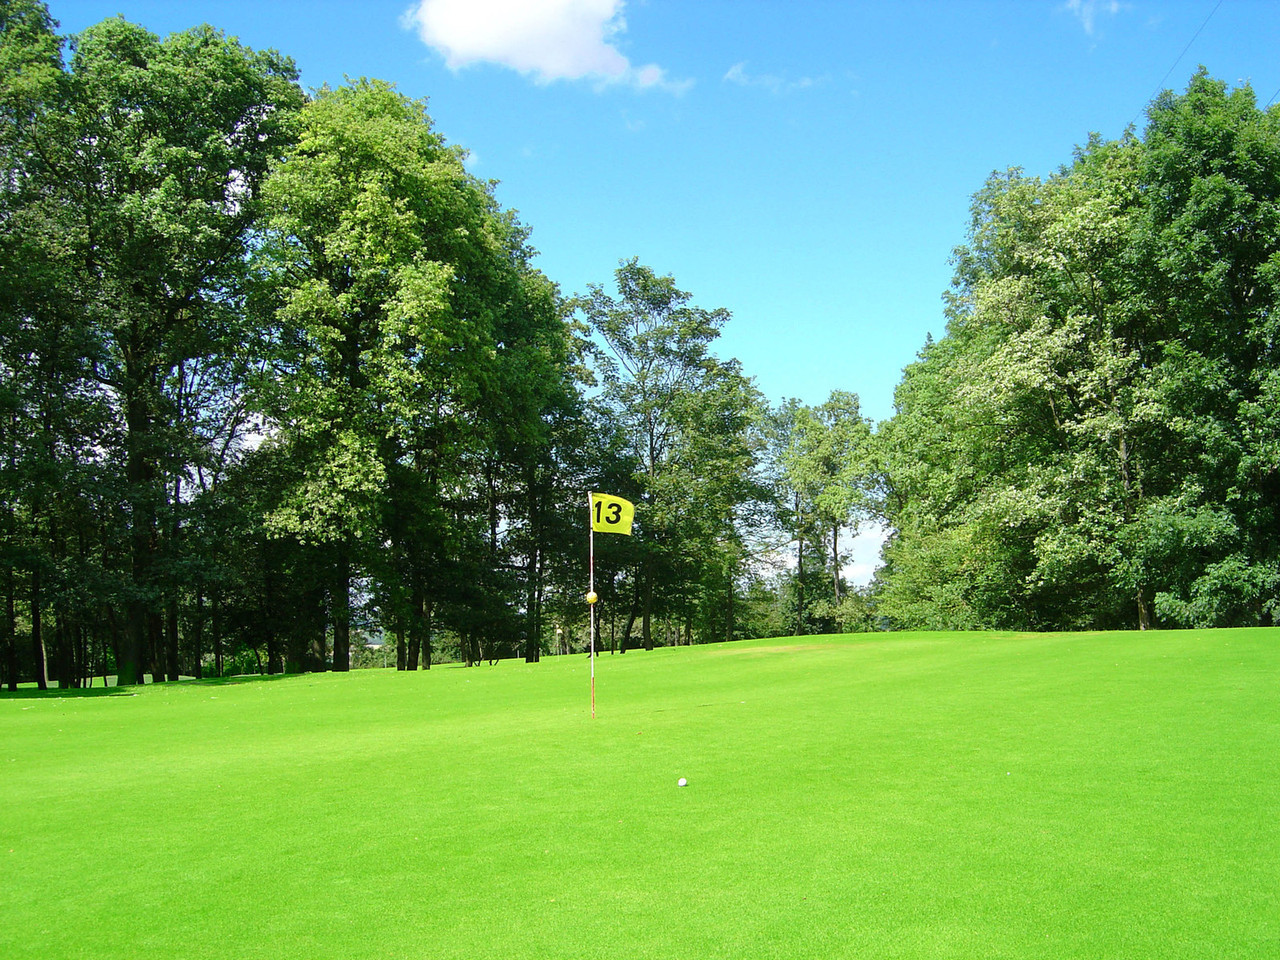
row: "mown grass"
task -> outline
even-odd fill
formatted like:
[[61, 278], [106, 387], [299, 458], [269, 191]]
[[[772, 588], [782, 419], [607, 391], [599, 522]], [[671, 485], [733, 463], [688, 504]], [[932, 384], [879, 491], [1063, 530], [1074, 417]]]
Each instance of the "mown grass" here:
[[188, 683], [141, 688], [135, 696], [0, 697], [0, 958], [468, 958], [1256, 958], [1280, 956], [1280, 629], [1134, 634], [908, 634], [780, 640], [605, 656], [598, 665], [599, 718], [590, 719], [584, 657], [413, 674], [373, 671], [232, 684]]

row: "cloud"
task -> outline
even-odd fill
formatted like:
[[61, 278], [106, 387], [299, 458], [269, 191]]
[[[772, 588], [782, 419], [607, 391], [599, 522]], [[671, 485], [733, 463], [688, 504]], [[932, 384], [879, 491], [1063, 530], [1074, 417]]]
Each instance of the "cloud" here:
[[1080, 21], [1087, 35], [1093, 35], [1098, 13], [1104, 13], [1114, 16], [1118, 14], [1123, 6], [1120, 0], [1068, 0], [1063, 7]]
[[749, 74], [746, 69], [746, 61], [734, 64], [721, 79], [741, 86], [763, 88], [776, 95], [785, 94], [811, 88], [826, 81], [808, 77], [803, 77], [793, 80], [770, 74]]
[[626, 30], [622, 0], [418, 0], [402, 17], [402, 24], [416, 31], [424, 44], [442, 54], [449, 69], [457, 70], [475, 63], [494, 63], [530, 76], [543, 85], [559, 80], [592, 80], [601, 85], [627, 85], [639, 89], [656, 89], [679, 93], [689, 88], [693, 81], [673, 81], [655, 63], [637, 67], [620, 51], [614, 41]]

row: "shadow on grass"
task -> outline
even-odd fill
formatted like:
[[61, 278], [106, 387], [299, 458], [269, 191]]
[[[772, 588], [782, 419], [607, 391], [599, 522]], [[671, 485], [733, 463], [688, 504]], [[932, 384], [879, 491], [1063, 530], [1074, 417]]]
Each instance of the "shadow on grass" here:
[[107, 696], [133, 696], [137, 691], [137, 687], [120, 687], [62, 688], [52, 687], [43, 691], [31, 686], [21, 686], [15, 691], [4, 689], [0, 690], [0, 700], [25, 699], [53, 699], [102, 697]]
[[193, 684], [203, 686], [223, 686], [250, 683], [265, 683], [300, 678], [306, 676], [312, 676], [316, 674], [294, 673], [283, 673], [271, 675], [239, 675], [223, 677], [185, 680], [180, 682], [184, 684]]
[[0, 700], [11, 699], [52, 699], [106, 697], [120, 696], [125, 697], [133, 696], [143, 690], [155, 687], [224, 686], [251, 683], [265, 683], [302, 677], [308, 674], [277, 674], [273, 675], [241, 675], [204, 679], [189, 678], [157, 684], [150, 683], [127, 686], [97, 686], [81, 688], [60, 688], [53, 686], [43, 691], [31, 684], [23, 684], [15, 691], [0, 687]]

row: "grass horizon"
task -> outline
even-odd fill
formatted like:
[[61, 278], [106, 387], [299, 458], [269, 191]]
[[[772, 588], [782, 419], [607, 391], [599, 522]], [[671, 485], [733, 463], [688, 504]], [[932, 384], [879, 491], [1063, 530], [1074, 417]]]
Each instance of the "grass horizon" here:
[[0, 696], [0, 890], [0, 956], [128, 958], [920, 957], [1242, 957], [1280, 954], [1280, 629], [1081, 634], [870, 634], [772, 639], [604, 656], [597, 665], [598, 719], [590, 719], [585, 656], [403, 673], [379, 670], [290, 676], [271, 682], [193, 681], [149, 686], [110, 696]]

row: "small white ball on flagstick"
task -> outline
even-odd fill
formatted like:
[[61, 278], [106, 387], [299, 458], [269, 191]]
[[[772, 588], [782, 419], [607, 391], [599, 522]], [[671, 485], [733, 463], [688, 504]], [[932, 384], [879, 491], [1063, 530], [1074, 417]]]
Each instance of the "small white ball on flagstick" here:
[[677, 786], [683, 787], [687, 785], [687, 778], [682, 777], [677, 780]]

